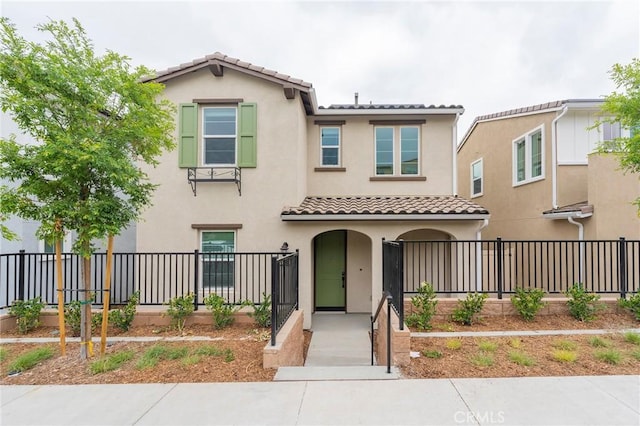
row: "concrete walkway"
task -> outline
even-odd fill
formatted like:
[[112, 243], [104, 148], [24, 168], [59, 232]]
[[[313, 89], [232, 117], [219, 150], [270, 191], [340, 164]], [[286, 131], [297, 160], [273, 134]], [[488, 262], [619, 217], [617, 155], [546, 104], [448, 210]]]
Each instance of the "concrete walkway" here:
[[322, 313], [315, 313], [312, 318], [312, 337], [307, 357], [304, 366], [371, 366], [370, 353], [371, 349], [370, 332], [370, 315], [366, 314]]
[[594, 377], [556, 377], [485, 379], [441, 379], [419, 380], [233, 383], [46, 386], [0, 386], [1, 407], [0, 422], [3, 426], [13, 425], [232, 425], [496, 425], [640, 425], [640, 376], [598, 376]]

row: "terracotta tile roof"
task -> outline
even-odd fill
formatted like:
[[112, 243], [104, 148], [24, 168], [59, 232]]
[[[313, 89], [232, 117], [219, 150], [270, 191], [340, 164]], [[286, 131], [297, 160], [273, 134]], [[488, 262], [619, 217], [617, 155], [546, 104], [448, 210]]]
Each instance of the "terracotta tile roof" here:
[[326, 107], [320, 106], [319, 109], [327, 110], [327, 109], [350, 110], [376, 110], [380, 109], [384, 110], [407, 109], [458, 109], [463, 108], [462, 105], [441, 105], [437, 106], [432, 104], [428, 106], [424, 104], [363, 104], [359, 105], [351, 104], [333, 104]]
[[165, 70], [157, 72], [155, 76], [149, 77], [148, 80], [154, 80], [165, 81], [171, 77], [183, 74], [186, 72], [193, 71], [211, 65], [216, 64], [250, 72], [258, 74], [273, 80], [277, 80], [284, 84], [288, 83], [307, 88], [311, 88], [312, 84], [285, 74], [246, 62], [229, 56], [219, 52], [216, 52], [205, 57], [194, 59], [193, 61], [181, 64], [178, 66], [169, 68]]
[[299, 206], [284, 209], [281, 215], [385, 215], [408, 214], [414, 215], [471, 214], [488, 214], [487, 210], [481, 206], [463, 198], [451, 196], [365, 196], [361, 197], [306, 197]]

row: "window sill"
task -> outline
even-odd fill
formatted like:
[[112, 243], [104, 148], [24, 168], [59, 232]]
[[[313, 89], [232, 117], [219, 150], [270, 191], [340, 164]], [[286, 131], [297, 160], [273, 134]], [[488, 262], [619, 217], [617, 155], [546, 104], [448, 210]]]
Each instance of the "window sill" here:
[[368, 179], [371, 181], [425, 181], [427, 180], [426, 176], [373, 176]]
[[545, 178], [544, 176], [541, 176], [534, 178], [518, 182], [514, 182], [512, 186], [515, 187], [517, 187], [544, 180]]
[[315, 169], [314, 167], [314, 172], [346, 172], [346, 168], [344, 167], [316, 167]]
[[483, 192], [479, 192], [481, 193], [473, 194], [470, 196], [471, 199], [478, 198], [483, 196]]

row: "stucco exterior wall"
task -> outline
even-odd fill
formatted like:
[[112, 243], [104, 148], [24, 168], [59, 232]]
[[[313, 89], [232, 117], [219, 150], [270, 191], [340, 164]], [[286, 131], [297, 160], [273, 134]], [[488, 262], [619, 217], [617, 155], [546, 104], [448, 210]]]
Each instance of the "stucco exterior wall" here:
[[613, 154], [594, 154], [589, 155], [588, 182], [589, 186], [588, 193], [589, 202], [594, 205], [594, 214], [589, 223], [585, 228], [586, 239], [615, 239], [622, 237], [629, 239], [640, 239], [640, 220], [637, 207], [631, 202], [640, 196], [640, 175], [629, 173], [625, 173], [619, 169], [618, 158]]
[[564, 206], [588, 200], [588, 182], [587, 173], [588, 175], [587, 164], [583, 165], [558, 165], [557, 170], [557, 194], [558, 206]]

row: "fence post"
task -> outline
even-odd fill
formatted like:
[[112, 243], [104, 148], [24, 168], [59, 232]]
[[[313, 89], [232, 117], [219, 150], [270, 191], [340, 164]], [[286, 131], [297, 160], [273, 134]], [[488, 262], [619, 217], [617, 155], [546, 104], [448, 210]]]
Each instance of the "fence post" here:
[[295, 276], [296, 296], [295, 304], [296, 306], [296, 310], [299, 310], [299, 249], [296, 249], [296, 253], [294, 262], [295, 268], [295, 273], [294, 278]]
[[497, 243], [496, 249], [497, 255], [496, 253], [497, 260], [497, 293], [498, 299], [502, 299], [503, 283], [503, 249], [501, 236], [496, 239], [496, 245]]
[[276, 342], [277, 318], [277, 300], [279, 297], [278, 290], [279, 286], [278, 261], [276, 257], [272, 255], [271, 262], [271, 328], [271, 346], [275, 346]]
[[399, 325], [400, 330], [404, 330], [404, 265], [404, 241], [399, 239], [398, 264], [398, 289], [396, 295], [398, 299], [397, 304], [400, 324]]
[[392, 296], [388, 294], [387, 299], [387, 332], [386, 330], [387, 336], [387, 373], [391, 373], [391, 347], [392, 343], [391, 338], [391, 308]]
[[627, 263], [626, 246], [626, 242], [624, 237], [619, 237], [619, 281], [620, 293], [621, 299], [625, 299], [627, 291]]
[[199, 301], [198, 296], [199, 291], [198, 287], [199, 279], [199, 250], [197, 249], [195, 250], [194, 251], [194, 311], [198, 310]]
[[24, 300], [25, 272], [25, 249], [19, 250], [18, 279], [18, 300]]

